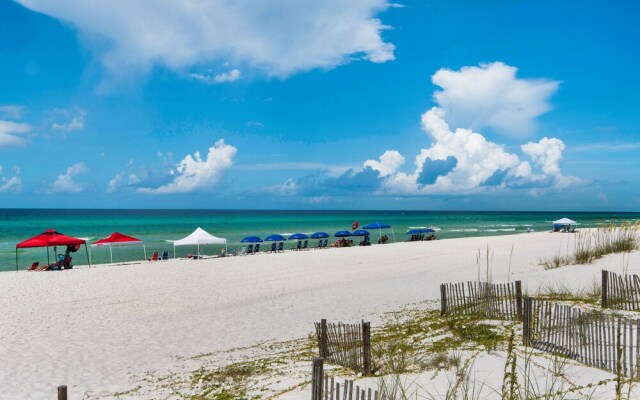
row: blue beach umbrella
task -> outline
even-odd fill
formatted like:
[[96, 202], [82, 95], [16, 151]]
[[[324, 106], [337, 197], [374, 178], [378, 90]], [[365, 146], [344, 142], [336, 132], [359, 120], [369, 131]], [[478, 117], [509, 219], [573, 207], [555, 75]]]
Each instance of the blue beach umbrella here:
[[273, 234], [275, 235], [271, 235], [265, 238], [264, 241], [269, 242], [276, 242], [285, 241], [287, 240], [284, 236], [277, 234]]
[[370, 234], [369, 232], [363, 229], [359, 229], [361, 230], [357, 230], [352, 233], [353, 236], [369, 236]]
[[239, 241], [242, 243], [259, 243], [263, 242], [263, 240], [256, 236], [248, 236]]
[[391, 225], [377, 221], [375, 222], [374, 222], [364, 226], [363, 229], [386, 229], [391, 228]]
[[[379, 231], [379, 236], [381, 239], [382, 235], [382, 229], [390, 229], [391, 225], [381, 222], [377, 221], [372, 223], [371, 223], [364, 226], [363, 229], [378, 229]], [[393, 229], [391, 229], [392, 236], [395, 243], [395, 235], [393, 231]]]
[[288, 237], [289, 240], [302, 240], [310, 238], [307, 235], [303, 233], [296, 233]]
[[428, 228], [420, 228], [416, 229], [412, 229], [407, 231], [406, 234], [410, 235], [421, 234], [425, 233], [436, 232], [432, 229]]
[[316, 232], [311, 235], [312, 240], [313, 239], [322, 239], [327, 238], [330, 236], [325, 232]]
[[352, 233], [348, 231], [339, 231], [334, 234], [334, 237], [347, 237], [352, 236]]

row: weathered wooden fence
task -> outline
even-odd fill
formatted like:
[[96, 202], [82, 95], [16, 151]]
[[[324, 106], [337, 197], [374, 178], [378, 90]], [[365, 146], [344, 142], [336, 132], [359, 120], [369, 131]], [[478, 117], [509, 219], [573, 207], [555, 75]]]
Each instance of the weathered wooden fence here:
[[525, 345], [549, 352], [558, 353], [584, 364], [629, 377], [639, 376], [638, 362], [640, 355], [640, 321], [617, 316], [606, 315], [597, 311], [588, 312], [572, 306], [525, 297], [523, 315], [523, 341]]
[[315, 323], [316, 334], [318, 339], [319, 355], [328, 362], [350, 368], [356, 371], [361, 371], [365, 375], [371, 374], [371, 333], [370, 322], [363, 322], [359, 324], [327, 323], [326, 319], [322, 319], [320, 323]]
[[370, 388], [366, 389], [361, 389], [357, 384], [354, 388], [354, 381], [345, 379], [341, 385], [334, 377], [329, 376], [324, 373], [323, 366], [324, 361], [322, 357], [316, 357], [313, 361], [312, 384], [312, 400], [387, 400], [386, 396], [379, 397], [378, 391]]
[[517, 320], [521, 320], [522, 316], [522, 288], [521, 281], [516, 281], [511, 283], [495, 284], [484, 282], [479, 282], [472, 281], [464, 283], [449, 283], [440, 285], [441, 295], [441, 315], [476, 315], [482, 317], [501, 319]]
[[619, 275], [609, 271], [602, 270], [602, 299], [601, 306], [605, 308], [634, 311], [640, 310], [640, 277], [637, 275]]

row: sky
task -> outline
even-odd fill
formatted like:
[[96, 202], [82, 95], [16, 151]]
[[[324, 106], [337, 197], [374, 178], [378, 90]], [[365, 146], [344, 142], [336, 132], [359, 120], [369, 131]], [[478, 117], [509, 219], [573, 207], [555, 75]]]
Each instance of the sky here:
[[640, 211], [640, 92], [639, 3], [632, 1], [582, 1], [578, 7], [575, 2], [494, 0], [488, 2], [468, 1], [300, 0], [153, 0], [96, 2], [81, 0], [0, 0], [0, 208], [130, 208], [570, 211]]

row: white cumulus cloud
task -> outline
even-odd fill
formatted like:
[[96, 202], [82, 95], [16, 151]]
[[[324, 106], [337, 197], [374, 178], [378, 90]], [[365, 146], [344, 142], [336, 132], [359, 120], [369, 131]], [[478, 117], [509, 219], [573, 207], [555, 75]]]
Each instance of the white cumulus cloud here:
[[0, 120], [0, 148], [5, 147], [14, 146], [23, 144], [25, 140], [24, 137], [25, 134], [31, 131], [32, 127], [26, 123], [20, 123], [12, 121]]
[[71, 132], [84, 130], [85, 126], [85, 117], [87, 113], [84, 110], [80, 109], [73, 111], [61, 109], [56, 109], [53, 113], [56, 119], [52, 124], [51, 127], [54, 131], [60, 132], [63, 134], [71, 133]]
[[441, 69], [432, 76], [432, 82], [443, 89], [434, 93], [434, 99], [442, 109], [446, 111], [447, 119], [452, 126], [479, 129], [487, 127], [509, 136], [522, 137], [532, 134], [535, 130], [535, 118], [551, 110], [549, 99], [557, 90], [560, 82], [546, 79], [521, 79], [516, 77], [518, 69], [500, 62], [464, 67], [459, 70]]
[[75, 182], [74, 178], [85, 173], [89, 170], [83, 162], [79, 162], [68, 167], [65, 173], [58, 176], [56, 180], [45, 188], [44, 191], [48, 193], [77, 193], [82, 191], [85, 189], [85, 185]]
[[379, 176], [383, 177], [395, 173], [398, 169], [398, 168], [404, 164], [405, 160], [403, 156], [397, 151], [393, 150], [388, 150], [379, 157], [380, 161], [372, 160], [368, 160], [364, 162], [364, 167], [369, 167], [374, 170], [379, 172]]
[[173, 177], [171, 182], [160, 186], [156, 188], [139, 188], [138, 192], [153, 194], [163, 194], [184, 193], [200, 191], [211, 191], [219, 181], [225, 172], [232, 166], [234, 157], [237, 151], [235, 147], [224, 143], [224, 138], [215, 142], [214, 146], [209, 148], [207, 156], [203, 159], [199, 152], [194, 153], [194, 155], [188, 155], [169, 172]]
[[[511, 153], [502, 145], [491, 141], [478, 132], [462, 128], [451, 130], [445, 118], [445, 110], [435, 107], [422, 114], [422, 125], [432, 142], [429, 148], [421, 149], [415, 160], [415, 169], [411, 174], [400, 171], [383, 176], [381, 191], [388, 194], [436, 194], [481, 193], [496, 187], [503, 188], [531, 187], [561, 188], [583, 182], [578, 178], [564, 175], [561, 171], [560, 162], [565, 144], [558, 138], [544, 138], [537, 142], [530, 142], [521, 146], [522, 154]], [[531, 162], [521, 158], [528, 155]], [[363, 166], [369, 165], [371, 161], [366, 161]]]
[[208, 84], [215, 84], [222, 83], [233, 82], [241, 78], [241, 71], [237, 69], [233, 69], [233, 70], [226, 72], [213, 75], [207, 74], [192, 73], [190, 76], [195, 79], [199, 80]]
[[379, 63], [394, 59], [394, 45], [383, 40], [381, 32], [388, 28], [375, 16], [390, 7], [386, 0], [327, 0], [323, 1], [307, 0], [264, 1], [242, 0], [140, 0], [136, 1], [116, 0], [95, 2], [82, 0], [17, 0], [25, 7], [71, 23], [81, 31], [88, 44], [101, 52], [101, 59], [106, 68], [116, 75], [148, 71], [156, 64], [176, 70], [211, 65], [244, 65], [261, 70], [272, 76], [286, 76], [296, 72], [318, 68], [328, 68], [360, 58]]
[[11, 170], [14, 176], [8, 177], [2, 176], [4, 169], [0, 164], [0, 193], [19, 193], [22, 189], [22, 181], [19, 176], [20, 172], [20, 167], [14, 165]]

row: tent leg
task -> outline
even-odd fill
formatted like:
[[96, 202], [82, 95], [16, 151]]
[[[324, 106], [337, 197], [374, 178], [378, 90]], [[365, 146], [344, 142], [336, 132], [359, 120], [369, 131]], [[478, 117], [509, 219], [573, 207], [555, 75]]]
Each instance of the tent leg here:
[[144, 258], [146, 260], [147, 258], [146, 247], [143, 243]]
[[113, 257], [112, 250], [112, 246], [109, 246], [110, 250], [110, 262], [113, 263]]
[[200, 256], [200, 247], [198, 242], [197, 249], [197, 253], [199, 259]]
[[86, 243], [85, 245], [85, 249], [86, 253], [89, 266], [90, 268], [91, 266], [91, 262], [89, 256], [89, 254]]
[[175, 243], [174, 246], [174, 260], [176, 258], [176, 254]]
[[18, 250], [16, 246], [16, 272], [18, 272]]
[[48, 267], [50, 263], [49, 250], [49, 246], [47, 246], [47, 265]]
[[393, 228], [391, 228], [392, 232], [392, 236], [395, 244], [396, 241], [395, 235], [393, 229]]

